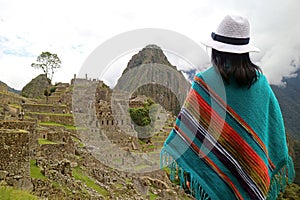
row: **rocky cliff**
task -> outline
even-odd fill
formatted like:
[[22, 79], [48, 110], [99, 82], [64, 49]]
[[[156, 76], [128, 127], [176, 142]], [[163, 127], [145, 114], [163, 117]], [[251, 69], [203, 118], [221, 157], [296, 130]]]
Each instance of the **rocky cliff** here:
[[122, 75], [118, 81], [115, 89], [120, 90], [126, 91], [132, 96], [143, 95], [147, 96], [151, 98], [157, 103], [161, 105], [167, 110], [172, 112], [177, 115], [190, 87], [190, 83], [185, 79], [182, 73], [177, 70], [177, 68], [170, 63], [160, 47], [153, 45], [148, 45], [132, 57]]
[[21, 95], [28, 98], [38, 98], [36, 99], [42, 98], [44, 97], [44, 93], [45, 89], [47, 89], [51, 84], [50, 85], [50, 80], [43, 74], [41, 74], [36, 77], [37, 78], [32, 79], [29, 83], [24, 86], [21, 92]]

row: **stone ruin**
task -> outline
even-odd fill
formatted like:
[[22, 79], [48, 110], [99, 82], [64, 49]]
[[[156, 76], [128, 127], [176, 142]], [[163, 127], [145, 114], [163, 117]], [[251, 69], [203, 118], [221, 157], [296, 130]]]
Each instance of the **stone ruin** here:
[[[4, 152], [0, 156], [0, 185], [6, 185], [28, 190], [35, 195], [51, 199], [59, 198], [68, 199], [150, 199], [149, 191], [160, 199], [177, 199], [180, 192], [178, 187], [172, 186], [164, 172], [160, 171], [150, 172], [152, 163], [139, 152], [140, 145], [136, 138], [136, 134], [132, 128], [130, 116], [120, 113], [113, 113], [111, 102], [112, 91], [102, 81], [91, 80], [85, 79], [73, 79], [71, 84], [59, 84], [52, 98], [48, 98], [48, 104], [44, 104], [44, 100], [29, 100], [10, 93], [0, 93], [4, 98], [0, 98], [1, 104], [11, 108], [18, 105], [16, 113], [23, 109], [25, 113], [24, 121], [20, 121], [16, 115], [0, 119], [0, 152]], [[86, 174], [94, 180], [97, 185], [105, 190], [108, 194], [101, 194], [87, 186], [81, 181], [74, 178], [72, 172], [73, 168], [84, 170]], [[125, 166], [131, 167], [148, 162], [149, 173], [134, 173], [117, 169]], [[36, 165], [46, 179], [30, 178], [30, 161], [35, 161]], [[69, 130], [64, 127], [56, 126], [38, 125], [42, 122], [51, 122], [59, 124], [76, 125], [78, 130]], [[93, 147], [93, 141], [102, 141], [103, 148], [99, 156], [95, 150], [99, 147], [97, 142]], [[137, 106], [141, 104], [142, 100], [138, 101], [127, 102], [128, 105]], [[74, 84], [78, 81], [78, 89], [74, 89]], [[40, 144], [39, 139], [50, 143]], [[56, 183], [64, 187], [55, 187]], [[152, 160], [159, 160], [155, 156]], [[106, 141], [110, 141], [108, 146]]]
[[30, 168], [29, 164], [31, 153], [31, 149], [32, 135], [34, 135], [35, 123], [29, 122], [17, 122], [1, 121], [0, 124], [1, 129], [0, 130], [1, 134], [0, 135], [0, 162], [0, 181], [4, 182], [12, 186], [23, 189], [31, 189], [32, 187], [30, 176]]

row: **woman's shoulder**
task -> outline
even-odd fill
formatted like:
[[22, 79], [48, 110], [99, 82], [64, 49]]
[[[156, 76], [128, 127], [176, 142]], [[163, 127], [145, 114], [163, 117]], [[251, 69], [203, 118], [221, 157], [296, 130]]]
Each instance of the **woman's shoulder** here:
[[257, 75], [257, 79], [255, 83], [254, 82], [254, 86], [256, 84], [263, 86], [268, 86], [269, 88], [269, 83], [267, 78], [263, 73], [259, 73], [258, 71]]
[[199, 77], [200, 78], [205, 78], [209, 77], [214, 76], [218, 73], [217, 72], [215, 68], [216, 67], [211, 66], [210, 67], [204, 70], [197, 72], [195, 76]]

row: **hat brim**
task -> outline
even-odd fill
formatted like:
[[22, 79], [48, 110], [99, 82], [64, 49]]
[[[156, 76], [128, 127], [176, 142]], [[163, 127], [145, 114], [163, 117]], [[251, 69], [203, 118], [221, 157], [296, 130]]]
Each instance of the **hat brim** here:
[[256, 52], [260, 52], [260, 49], [250, 44], [242, 45], [233, 45], [220, 42], [216, 41], [211, 38], [205, 41], [201, 41], [202, 44], [208, 47], [210, 47], [219, 51], [233, 53], [239, 53]]

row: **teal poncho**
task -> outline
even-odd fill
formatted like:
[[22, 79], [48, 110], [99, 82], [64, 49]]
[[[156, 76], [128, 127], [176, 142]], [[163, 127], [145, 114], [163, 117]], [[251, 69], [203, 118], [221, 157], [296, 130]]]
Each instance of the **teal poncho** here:
[[[240, 87], [233, 81], [229, 84], [224, 84], [216, 70], [212, 67], [203, 73], [196, 75], [188, 96], [175, 122], [174, 127], [166, 141], [161, 152], [161, 167], [168, 166], [171, 170], [171, 179], [178, 175], [182, 188], [188, 188], [190, 193], [198, 199], [224, 200], [243, 199], [276, 199], [280, 191], [284, 189], [287, 183], [291, 183], [294, 177], [294, 170], [293, 163], [288, 153], [284, 125], [279, 105], [264, 75], [260, 74], [257, 81], [249, 88]], [[186, 185], [188, 179], [190, 186]]]

